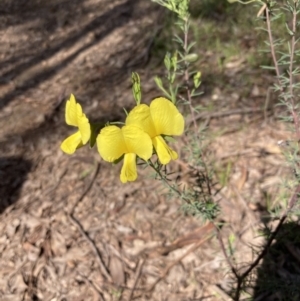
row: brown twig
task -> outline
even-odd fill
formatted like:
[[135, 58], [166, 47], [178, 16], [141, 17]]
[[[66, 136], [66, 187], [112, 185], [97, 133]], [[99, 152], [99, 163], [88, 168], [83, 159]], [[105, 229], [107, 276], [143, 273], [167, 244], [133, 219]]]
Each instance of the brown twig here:
[[[265, 111], [267, 109], [263, 108], [245, 108], [241, 109], [236, 109], [218, 112], [208, 113], [209, 112], [204, 112], [196, 115], [195, 118], [197, 120], [203, 118], [215, 118], [233, 115], [245, 114], [249, 114], [259, 112]], [[188, 121], [187, 119], [187, 124], [189, 124], [194, 121], [190, 119]]]
[[207, 287], [212, 291], [216, 293], [225, 301], [232, 301], [232, 299], [222, 288], [217, 285], [211, 285]]
[[94, 282], [84, 275], [80, 273], [78, 273], [91, 287], [97, 294], [98, 295], [100, 300], [105, 301], [103, 293], [94, 283]]
[[199, 246], [205, 242], [208, 238], [206, 237], [195, 244], [190, 248], [189, 248], [187, 252], [167, 266], [167, 267], [163, 272], [161, 276], [147, 289], [148, 292], [152, 291], [157, 284], [166, 277], [169, 272], [175, 265], [181, 261], [188, 255], [192, 252], [196, 250]]
[[96, 178], [100, 168], [100, 166], [99, 162], [96, 162], [96, 165], [95, 170], [91, 178], [89, 183], [84, 190], [80, 196], [77, 200], [73, 205], [69, 213], [69, 215], [73, 215], [75, 210], [75, 209], [78, 205], [83, 199], [89, 191], [93, 185], [94, 182]]
[[81, 224], [74, 215], [74, 211], [77, 206], [83, 199], [89, 191], [91, 188], [96, 178], [100, 168], [100, 165], [97, 161], [95, 170], [93, 175], [89, 183], [81, 195], [77, 200], [72, 207], [72, 208], [69, 213], [67, 213], [70, 220], [73, 225], [78, 229], [81, 234], [86, 240], [90, 245], [94, 253], [100, 269], [104, 276], [112, 283], [112, 279], [107, 267], [106, 266], [103, 260], [102, 256], [95, 243], [90, 237]]
[[70, 215], [69, 216], [70, 220], [74, 226], [78, 229], [81, 234], [86, 240], [90, 245], [94, 253], [101, 271], [108, 280], [112, 282], [112, 279], [106, 266], [102, 258], [102, 256], [95, 243], [89, 236], [88, 234], [83, 228], [81, 224], [74, 216]]
[[238, 280], [239, 276], [233, 264], [226, 251], [224, 243], [222, 239], [221, 233], [219, 227], [217, 227], [215, 223], [212, 224], [214, 225], [216, 232], [219, 243], [220, 246], [227, 263], [229, 266], [232, 272]]
[[139, 280], [140, 275], [142, 270], [142, 268], [145, 262], [145, 259], [140, 259], [138, 263], [138, 266], [135, 274], [135, 278], [133, 286], [130, 291], [128, 298], [128, 301], [131, 301], [133, 296], [134, 291], [136, 288], [137, 284]]

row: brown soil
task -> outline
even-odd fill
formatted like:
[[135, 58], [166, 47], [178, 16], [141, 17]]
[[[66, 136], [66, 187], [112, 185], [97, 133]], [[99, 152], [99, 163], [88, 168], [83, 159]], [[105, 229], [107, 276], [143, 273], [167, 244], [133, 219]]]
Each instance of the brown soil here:
[[[42, 1], [2, 0], [0, 7], [1, 20], [0, 27], [0, 217], [0, 300], [35, 300], [51, 301], [126, 300], [230, 300], [225, 292], [231, 290], [232, 278], [210, 224], [203, 225], [195, 218], [185, 216], [180, 210], [181, 200], [167, 198], [161, 183], [150, 179], [148, 170], [140, 170], [138, 181], [124, 185], [119, 182], [119, 165], [114, 167], [100, 160], [96, 149], [83, 148], [70, 157], [61, 152], [59, 145], [73, 130], [64, 123], [64, 104], [70, 93], [74, 93], [89, 117], [100, 122], [124, 119], [123, 107], [129, 109], [133, 106], [130, 76], [132, 71], [137, 71], [142, 78], [144, 98], [148, 101], [159, 93], [152, 79], [153, 73], [148, 66], [152, 42], [164, 18], [163, 10], [147, 0], [130, 0]], [[235, 261], [242, 263], [249, 262], [254, 257], [248, 244], [256, 244], [263, 239], [256, 237], [265, 207], [265, 194], [277, 196], [281, 176], [287, 169], [277, 141], [287, 139], [288, 133], [275, 117], [274, 110], [233, 113], [232, 109], [257, 108], [264, 104], [267, 85], [259, 83], [250, 89], [251, 105], [236, 92], [227, 92], [216, 88], [201, 97], [202, 104], [223, 100], [218, 109], [232, 111], [228, 116], [203, 116], [215, 136], [210, 147], [217, 168], [231, 166], [230, 175], [216, 201], [220, 201], [223, 210], [222, 219], [229, 225], [222, 230], [225, 244], [230, 233], [235, 235]], [[183, 152], [177, 146], [181, 159], [171, 165], [172, 171], [188, 175]], [[247, 71], [245, 66], [228, 64], [225, 71], [228, 77], [241, 77], [238, 73]], [[183, 181], [189, 182], [191, 178], [182, 176]], [[203, 53], [209, 62], [211, 54]]]

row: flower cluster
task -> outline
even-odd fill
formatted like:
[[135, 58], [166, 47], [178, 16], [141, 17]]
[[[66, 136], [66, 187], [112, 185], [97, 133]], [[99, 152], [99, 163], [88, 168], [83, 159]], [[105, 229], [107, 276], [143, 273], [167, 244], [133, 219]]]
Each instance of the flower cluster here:
[[[127, 116], [124, 127], [120, 128], [115, 125], [109, 125], [102, 128], [96, 139], [98, 151], [103, 159], [108, 162], [116, 162], [123, 158], [124, 162], [121, 171], [120, 178], [121, 182], [135, 181], [137, 177], [137, 173], [136, 162], [138, 157], [147, 162], [155, 152], [161, 164], [168, 164], [171, 160], [175, 160], [179, 157], [174, 150], [168, 146], [165, 140], [165, 136], [177, 136], [182, 134], [184, 130], [184, 119], [174, 104], [166, 98], [160, 97], [154, 99], [149, 106], [145, 104], [137, 104]], [[68, 125], [74, 126], [78, 127], [78, 131], [70, 136], [62, 142], [61, 149], [68, 154], [73, 154], [75, 150], [84, 145], [88, 142], [91, 136], [91, 126], [79, 103], [76, 103], [75, 97], [72, 94], [66, 105], [65, 119]]]

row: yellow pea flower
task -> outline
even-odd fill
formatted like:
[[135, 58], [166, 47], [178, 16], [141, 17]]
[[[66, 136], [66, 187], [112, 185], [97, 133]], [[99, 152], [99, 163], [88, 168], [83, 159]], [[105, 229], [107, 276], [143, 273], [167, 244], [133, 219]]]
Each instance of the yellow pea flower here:
[[151, 139], [143, 130], [133, 125], [124, 126], [120, 128], [114, 125], [111, 125], [103, 128], [97, 138], [97, 145], [99, 153], [104, 160], [109, 162], [113, 162], [119, 159], [124, 155], [124, 162], [121, 170], [120, 179], [122, 183], [126, 183], [128, 181], [135, 181], [137, 177], [136, 156], [138, 156], [146, 161], [151, 157], [153, 149]]
[[61, 146], [61, 150], [68, 154], [73, 154], [76, 150], [78, 148], [84, 145], [89, 141], [91, 134], [91, 130], [89, 121], [85, 114], [83, 113], [81, 105], [77, 103], [73, 94], [71, 94], [70, 99], [66, 103], [65, 116], [65, 120], [67, 124], [73, 126], [78, 127], [78, 131], [68, 137], [62, 142]]
[[168, 146], [164, 139], [161, 135], [175, 136], [183, 134], [184, 128], [184, 118], [173, 103], [164, 97], [160, 97], [153, 100], [150, 105], [142, 104], [136, 106], [128, 115], [126, 119], [126, 125], [135, 125], [141, 128], [150, 136], [160, 162], [163, 164], [168, 164], [172, 158], [172, 160], [178, 159], [178, 154]]

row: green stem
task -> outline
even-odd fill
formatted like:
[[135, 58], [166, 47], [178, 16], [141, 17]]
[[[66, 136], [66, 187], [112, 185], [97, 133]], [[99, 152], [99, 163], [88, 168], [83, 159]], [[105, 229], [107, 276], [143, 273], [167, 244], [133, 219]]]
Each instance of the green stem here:
[[166, 178], [161, 172], [160, 168], [157, 168], [151, 160], [149, 160], [148, 163], [149, 166], [154, 169], [154, 170], [159, 177], [159, 179], [165, 183], [170, 190], [171, 190], [184, 201], [189, 204], [190, 204], [190, 202], [187, 198], [183, 197], [181, 192], [172, 185], [169, 182]]

